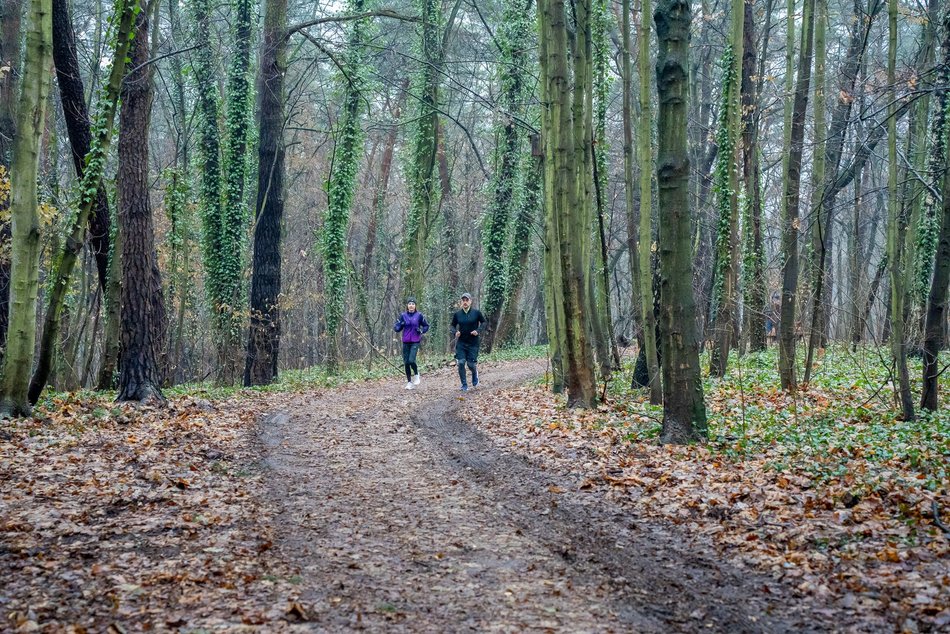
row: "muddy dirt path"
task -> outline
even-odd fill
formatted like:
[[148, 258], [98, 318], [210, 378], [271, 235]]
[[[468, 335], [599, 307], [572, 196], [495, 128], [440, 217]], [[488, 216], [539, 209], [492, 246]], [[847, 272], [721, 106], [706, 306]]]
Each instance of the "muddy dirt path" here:
[[520, 383], [543, 372], [543, 365], [532, 361], [484, 366], [480, 390], [459, 396], [455, 371], [449, 368], [424, 376], [419, 388], [408, 392], [401, 381], [352, 386], [309, 399], [298, 397], [261, 421], [260, 439], [270, 473], [266, 494], [279, 506], [277, 552], [300, 570], [296, 582], [308, 621], [295, 627], [303, 631], [519, 632], [526, 631], [605, 632], [668, 632], [675, 631], [774, 632], [828, 631], [836, 629], [821, 613], [770, 580], [733, 567], [671, 527], [639, 521], [588, 493], [558, 491], [555, 477], [500, 449], [456, 415], [472, 399], [492, 399], [492, 390]]

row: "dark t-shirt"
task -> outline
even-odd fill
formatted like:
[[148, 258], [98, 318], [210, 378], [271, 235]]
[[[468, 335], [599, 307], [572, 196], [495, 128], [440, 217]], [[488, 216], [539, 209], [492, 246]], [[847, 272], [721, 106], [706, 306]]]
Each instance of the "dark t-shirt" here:
[[478, 344], [480, 336], [474, 336], [469, 333], [479, 329], [480, 324], [487, 322], [485, 318], [479, 310], [472, 308], [467, 313], [462, 310], [455, 311], [450, 324], [460, 332], [459, 341], [466, 344]]

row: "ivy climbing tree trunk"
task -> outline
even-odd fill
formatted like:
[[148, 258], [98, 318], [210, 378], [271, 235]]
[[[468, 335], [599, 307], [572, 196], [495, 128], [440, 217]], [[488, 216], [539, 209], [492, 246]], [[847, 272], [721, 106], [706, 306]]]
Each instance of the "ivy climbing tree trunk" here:
[[200, 168], [199, 211], [202, 222], [202, 245], [206, 295], [211, 316], [212, 333], [217, 355], [215, 366], [215, 380], [224, 384], [229, 367], [228, 360], [229, 300], [225, 296], [225, 242], [222, 225], [222, 189], [221, 144], [219, 125], [220, 100], [216, 56], [212, 53], [211, 0], [194, 0], [191, 4], [193, 27], [192, 41], [201, 48], [192, 53], [191, 62], [196, 98], [196, 116], [198, 159]]
[[147, 0], [136, 18], [135, 34], [128, 61], [132, 68], [122, 84], [121, 119], [118, 144], [119, 162], [117, 177], [119, 223], [122, 234], [122, 269], [119, 391], [117, 401], [164, 401], [161, 389], [163, 370], [162, 354], [165, 349], [167, 323], [161, 278], [156, 255], [154, 228], [149, 193], [149, 144], [142, 141], [148, 137], [154, 91], [153, 82], [154, 65], [147, 63], [150, 57], [150, 25], [156, 14], [159, 0]]
[[740, 99], [744, 19], [744, 0], [733, 0], [731, 8], [731, 32], [722, 61], [724, 79], [719, 130], [717, 134], [718, 151], [715, 171], [714, 192], [718, 201], [719, 215], [716, 241], [713, 306], [714, 342], [710, 357], [710, 374], [719, 377], [725, 376], [729, 353], [733, 345], [737, 308], [739, 256], [738, 230], [739, 222], [739, 181], [737, 157], [741, 118], [741, 103]]
[[524, 178], [523, 193], [519, 212], [515, 220], [512, 234], [511, 245], [508, 252], [506, 304], [493, 341], [498, 345], [510, 344], [518, 334], [523, 321], [519, 316], [519, 310], [529, 258], [532, 232], [542, 202], [543, 172], [542, 160], [532, 157], [524, 157], [522, 171]]
[[[77, 177], [82, 179], [87, 157], [93, 141], [80, 67], [76, 49], [76, 40], [67, 0], [52, 0], [53, 56], [62, 108], [72, 151], [72, 155]], [[106, 188], [99, 182], [92, 210], [88, 218], [89, 230], [89, 245], [95, 260], [100, 287], [105, 293], [108, 277], [108, 265], [110, 254], [110, 240], [111, 220]], [[114, 8], [113, 16], [121, 15], [126, 5], [134, 4], [128, 0], [120, 0]], [[124, 59], [114, 65], [120, 65], [124, 73]], [[131, 27], [125, 31], [127, 40]]]
[[404, 296], [414, 295], [424, 302], [426, 247], [434, 218], [439, 206], [440, 189], [436, 166], [438, 143], [439, 109], [439, 92], [443, 54], [442, 41], [443, 18], [441, 0], [420, 0], [419, 8], [422, 21], [420, 45], [421, 53], [421, 67], [416, 76], [414, 89], [418, 102], [409, 174], [410, 206], [404, 241], [402, 292]]
[[[350, 214], [362, 152], [361, 102], [364, 97], [364, 43], [367, 20], [355, 20], [351, 23], [346, 52], [346, 69], [343, 110], [337, 132], [331, 173], [328, 186], [328, 206], [324, 216], [321, 244], [326, 292], [325, 313], [328, 341], [328, 368], [335, 373], [341, 361], [339, 330], [345, 310], [348, 272], [346, 253], [346, 243]], [[365, 0], [349, 0], [348, 12], [354, 16], [365, 11]]]
[[[941, 216], [941, 204], [935, 193], [941, 186], [943, 170], [947, 159], [947, 142], [948, 87], [950, 83], [950, 9], [944, 9], [942, 20], [941, 60], [935, 69], [935, 74], [930, 132], [930, 147], [927, 172], [933, 185], [925, 188], [923, 209], [921, 218], [915, 262], [913, 287], [915, 298], [922, 302], [921, 311], [925, 322], [929, 303], [929, 293], [934, 265], [934, 259], [939, 239]], [[926, 332], [926, 326], [921, 331]]]
[[247, 153], [250, 134], [252, 5], [251, 0], [233, 0], [234, 20], [233, 33], [235, 49], [228, 72], [228, 81], [226, 95], [226, 135], [224, 148], [223, 201], [220, 212], [221, 250], [216, 262], [220, 268], [220, 285], [221, 355], [222, 363], [219, 374], [223, 384], [232, 385], [238, 377], [240, 358], [240, 341], [245, 320], [247, 302], [244, 279], [244, 272], [248, 213], [245, 192], [247, 173]]
[[40, 249], [40, 225], [37, 195], [37, 177], [39, 162], [39, 146], [45, 120], [51, 78], [48, 70], [52, 61], [51, 0], [30, 0], [21, 90], [16, 109], [15, 135], [10, 179], [11, 191], [12, 242], [9, 317], [9, 333], [0, 382], [0, 415], [27, 416], [31, 411], [28, 395], [28, 385], [33, 364], [36, 324]]
[[[950, 164], [947, 160], [946, 148], [950, 140], [950, 121], [944, 116], [939, 118], [940, 127], [934, 131], [934, 146], [939, 142], [944, 147], [941, 166], [939, 159], [932, 159], [931, 165], [938, 164], [942, 169], [943, 184], [942, 197], [942, 214], [936, 220], [934, 247], [934, 269], [928, 297], [925, 321], [923, 348], [923, 383], [920, 408], [936, 412], [938, 405], [938, 378], [940, 371], [938, 355], [941, 347], [945, 345], [944, 332], [946, 317], [948, 286], [950, 279]], [[945, 35], [942, 45], [943, 68], [938, 83], [946, 87], [950, 72], [950, 8], [944, 12], [943, 25]], [[936, 101], [945, 112], [947, 88], [943, 88], [936, 96]], [[934, 117], [933, 125], [937, 126], [938, 118]]]
[[525, 111], [528, 49], [525, 45], [534, 26], [531, 17], [531, 6], [534, 0], [524, 0], [506, 4], [497, 36], [500, 53], [500, 82], [501, 86], [499, 122], [496, 137], [500, 139], [496, 151], [496, 170], [491, 183], [492, 192], [488, 212], [488, 222], [484, 238], [485, 258], [485, 298], [482, 305], [487, 321], [482, 343], [486, 352], [492, 351], [503, 309], [508, 299], [508, 276], [513, 272], [507, 269], [508, 261], [505, 256], [505, 248], [509, 241], [510, 214], [520, 203], [523, 181], [521, 171], [522, 136], [520, 119]]
[[[138, 0], [118, 0], [113, 14], [116, 21], [112, 28], [114, 41], [113, 62], [107, 82], [102, 87], [98, 101], [95, 128], [90, 134], [87, 123], [83, 122], [85, 136], [77, 138], [86, 144], [87, 152], [82, 160], [81, 174], [79, 207], [76, 211], [62, 249], [58, 256], [49, 288], [48, 306], [44, 316], [43, 329], [36, 369], [32, 377], [29, 390], [30, 402], [35, 404], [46, 385], [50, 375], [54, 351], [58, 347], [61, 317], [73, 270], [86, 240], [88, 225], [99, 224], [93, 217], [102, 211], [100, 206], [106, 203], [102, 180], [111, 143], [115, 118], [132, 38], [135, 15], [138, 10]], [[108, 276], [99, 282], [105, 287]], [[70, 99], [70, 105], [74, 107], [74, 94]], [[104, 244], [108, 247], [108, 234]]]
[[759, 133], [761, 113], [760, 97], [764, 78], [764, 63], [767, 53], [772, 21], [773, 0], [768, 0], [763, 31], [762, 55], [758, 60], [755, 48], [753, 6], [747, 2], [744, 7], [744, 17], [741, 91], [742, 95], [742, 162], [745, 197], [744, 213], [743, 282], [746, 339], [752, 352], [765, 350], [767, 343], [767, 334], [765, 328], [765, 315], [767, 290], [765, 276], [765, 257], [762, 233], [762, 192], [759, 150]]
[[700, 374], [695, 302], [692, 284], [692, 269], [689, 188], [689, 162], [687, 146], [687, 113], [690, 21], [691, 9], [687, 0], [660, 0], [654, 15], [659, 43], [656, 70], [659, 103], [658, 128], [657, 177], [659, 193], [660, 318], [663, 355], [662, 360], [664, 407], [661, 441], [665, 443], [686, 443], [703, 439], [707, 436], [706, 417]]
[[792, 114], [788, 155], [784, 186], [782, 228], [782, 255], [784, 259], [782, 296], [779, 339], [779, 370], [782, 389], [794, 391], [797, 387], [795, 359], [796, 347], [796, 308], [799, 271], [799, 241], [800, 221], [799, 214], [802, 160], [804, 148], [805, 119], [810, 85], [813, 44], [814, 10], [815, 0], [805, 0], [803, 10], [801, 46]]
[[284, 208], [284, 154], [283, 130], [285, 125], [284, 74], [286, 70], [287, 0], [266, 0], [264, 6], [264, 23], [262, 44], [259, 56], [258, 95], [258, 176], [250, 302], [250, 321], [244, 377], [244, 386], [269, 384], [277, 375], [277, 363], [280, 339], [280, 309], [278, 300], [281, 284], [281, 226]]

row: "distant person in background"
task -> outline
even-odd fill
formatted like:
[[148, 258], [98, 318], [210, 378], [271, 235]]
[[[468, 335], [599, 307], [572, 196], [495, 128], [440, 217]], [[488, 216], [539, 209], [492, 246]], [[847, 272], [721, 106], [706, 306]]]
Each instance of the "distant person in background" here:
[[767, 344], [774, 343], [777, 339], [780, 320], [781, 308], [781, 295], [778, 291], [774, 291], [771, 296], [770, 303], [766, 313], [766, 326]]
[[394, 326], [394, 332], [402, 332], [403, 352], [404, 367], [407, 381], [405, 389], [410, 390], [421, 383], [416, 358], [422, 337], [429, 329], [429, 324], [423, 314], [417, 311], [415, 297], [408, 297], [407, 302], [407, 310], [400, 315]]
[[487, 321], [480, 311], [472, 307], [472, 298], [468, 292], [461, 294], [460, 309], [454, 313], [451, 322], [452, 327], [456, 329], [456, 346], [455, 353], [462, 392], [468, 391], [466, 371], [466, 365], [471, 373], [471, 384], [473, 388], [478, 386], [477, 361], [479, 347], [478, 328]]

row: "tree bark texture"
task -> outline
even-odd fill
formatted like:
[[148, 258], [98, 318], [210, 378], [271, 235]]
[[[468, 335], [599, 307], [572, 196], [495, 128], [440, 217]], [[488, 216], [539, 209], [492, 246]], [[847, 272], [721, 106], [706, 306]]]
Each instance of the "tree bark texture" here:
[[[947, 305], [948, 283], [950, 283], [950, 162], [944, 152], [943, 161], [943, 189], [942, 212], [934, 262], [934, 271], [928, 296], [923, 345], [923, 386], [921, 398], [921, 408], [936, 412], [938, 406], [938, 375], [940, 371], [938, 355], [940, 350], [945, 344], [944, 333]], [[950, 10], [946, 10], [944, 17], [944, 27], [947, 36], [943, 42], [943, 62], [950, 65]], [[950, 122], [942, 118], [943, 130], [936, 133], [942, 136], [945, 148], [950, 141]], [[946, 78], [950, 72], [946, 70], [942, 76]], [[944, 102], [944, 98], [936, 101]]]
[[259, 57], [258, 96], [258, 176], [250, 302], [250, 322], [244, 378], [244, 386], [269, 384], [276, 378], [280, 336], [280, 308], [278, 302], [281, 284], [281, 225], [284, 209], [284, 151], [283, 130], [285, 122], [284, 107], [284, 76], [286, 65], [287, 0], [266, 0], [264, 10], [264, 33]]
[[638, 258], [637, 277], [631, 282], [639, 288], [641, 322], [643, 327], [643, 346], [649, 385], [650, 402], [656, 406], [662, 403], [663, 395], [656, 330], [657, 322], [652, 299], [654, 295], [652, 257], [653, 185], [654, 171], [652, 139], [653, 131], [652, 85], [650, 68], [651, 0], [642, 0], [638, 39], [639, 99], [640, 113], [638, 124], [638, 158], [640, 162], [640, 214], [636, 253], [629, 256]]
[[811, 61], [813, 49], [814, 7], [815, 0], [805, 0], [803, 11], [803, 26], [797, 79], [793, 105], [787, 168], [785, 176], [782, 252], [784, 261], [779, 343], [779, 370], [782, 389], [794, 391], [797, 387], [795, 356], [797, 339], [796, 326], [796, 309], [799, 273], [799, 242], [800, 220], [799, 215], [802, 161], [804, 146], [805, 120], [811, 76]]
[[[97, 105], [95, 139], [86, 120], [80, 125], [79, 135], [85, 134], [77, 141], [85, 144], [86, 152], [76, 165], [81, 180], [79, 205], [52, 273], [52, 281], [49, 285], [48, 302], [43, 322], [43, 329], [36, 369], [32, 376], [29, 392], [30, 401], [35, 405], [51, 374], [54, 352], [58, 345], [64, 304], [74, 268], [87, 238], [87, 225], [102, 225], [93, 218], [103, 211], [100, 205], [105, 204], [106, 226], [105, 247], [108, 251], [108, 206], [102, 181], [106, 161], [109, 151], [126, 63], [138, 0], [127, 0], [118, 6], [120, 14], [109, 77], [101, 92]], [[107, 290], [108, 269], [99, 278], [100, 288]], [[79, 108], [72, 101], [75, 95], [70, 98], [69, 106]], [[81, 106], [83, 115], [87, 115], [84, 101]], [[108, 265], [108, 252], [104, 261]], [[57, 47], [54, 42], [54, 59]], [[78, 63], [74, 70], [78, 73]], [[74, 156], [76, 146], [73, 142]]]
[[[20, 39], [22, 0], [0, 0], [0, 65], [11, 70], [0, 75], [0, 163], [5, 173], [2, 178], [8, 188], [16, 126], [15, 120], [17, 92], [21, 54]], [[0, 221], [0, 360], [5, 351], [9, 320], [10, 272], [11, 263], [9, 254], [11, 239], [11, 221]], [[0, 211], [6, 211], [10, 204], [9, 188], [7, 194], [0, 197]]]
[[888, 5], [888, 124], [888, 212], [887, 249], [891, 287], [890, 294], [891, 333], [890, 341], [897, 381], [897, 397], [904, 420], [913, 420], [915, 416], [907, 364], [904, 303], [905, 299], [902, 245], [904, 240], [898, 197], [898, 168], [896, 114], [896, 90], [895, 86], [898, 33], [897, 21], [898, 9], [897, 0], [889, 0]]
[[[86, 97], [76, 50], [76, 39], [68, 7], [68, 0], [52, 0], [53, 56], [61, 102], [71, 148], [73, 161], [78, 178], [82, 179], [87, 155], [90, 151], [92, 140], [88, 110], [86, 106]], [[96, 262], [96, 268], [100, 286], [105, 292], [108, 276], [108, 264], [110, 256], [110, 229], [111, 221], [107, 193], [101, 181], [97, 187], [94, 201], [88, 223], [89, 227], [88, 243]], [[124, 70], [124, 58], [121, 65]]]
[[3, 415], [26, 416], [32, 412], [28, 397], [29, 378], [32, 369], [36, 331], [37, 298], [39, 285], [40, 229], [37, 194], [37, 180], [40, 140], [44, 129], [51, 78], [48, 71], [52, 60], [51, 0], [31, 0], [24, 56], [22, 86], [16, 108], [16, 135], [14, 139], [11, 173], [11, 193], [12, 242], [9, 317], [9, 332], [0, 387], [0, 411]]
[[656, 68], [659, 101], [658, 128], [657, 177], [659, 189], [659, 246], [661, 281], [660, 325], [662, 340], [662, 376], [664, 400], [664, 414], [661, 441], [665, 443], [686, 443], [706, 438], [706, 416], [700, 373], [695, 304], [692, 283], [692, 270], [689, 191], [689, 161], [687, 149], [687, 132], [688, 70], [691, 11], [687, 0], [660, 0], [654, 15], [659, 45]]
[[[765, 350], [767, 343], [765, 324], [765, 315], [767, 291], [765, 277], [765, 258], [762, 231], [762, 209], [761, 170], [759, 152], [760, 95], [763, 80], [761, 76], [753, 83], [753, 78], [758, 64], [754, 36], [754, 20], [752, 3], [746, 2], [744, 6], [744, 18], [741, 90], [742, 100], [742, 163], [743, 177], [746, 194], [744, 232], [744, 298], [746, 339], [752, 352]], [[772, 4], [770, 0], [766, 9], [766, 20], [763, 30], [763, 61], [766, 54], [771, 26]]]
[[149, 196], [149, 154], [147, 142], [153, 99], [153, 65], [145, 63], [150, 59], [150, 23], [159, 0], [151, 0], [144, 4], [136, 19], [135, 34], [129, 57], [132, 68], [122, 85], [121, 121], [118, 142], [119, 166], [117, 177], [119, 221], [123, 235], [122, 246], [122, 267], [120, 351], [119, 401], [164, 401], [161, 391], [162, 381], [162, 354], [165, 349], [167, 323], [160, 272], [157, 261], [153, 220]]

